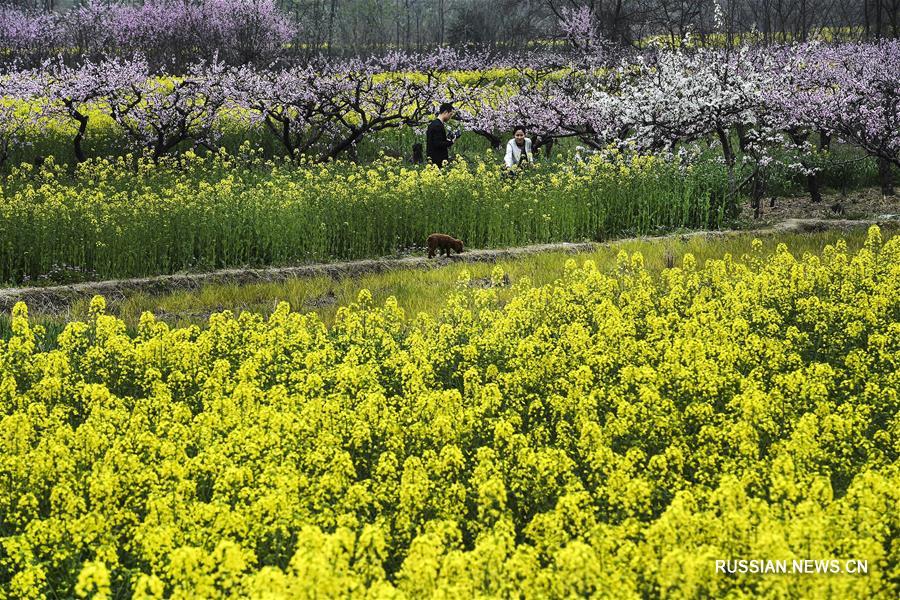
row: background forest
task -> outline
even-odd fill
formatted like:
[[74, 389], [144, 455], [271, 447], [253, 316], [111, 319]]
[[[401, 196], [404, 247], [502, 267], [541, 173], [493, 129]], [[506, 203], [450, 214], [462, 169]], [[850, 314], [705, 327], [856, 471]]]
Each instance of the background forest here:
[[[880, 37], [897, 37], [900, 30], [900, 0], [525, 0], [278, 0], [276, 5], [296, 23], [296, 47], [308, 51], [318, 50], [334, 54], [358, 54], [395, 49], [420, 51], [435, 45], [479, 44], [499, 49], [522, 50], [563, 38], [559, 25], [570, 11], [586, 7], [594, 18], [594, 25], [605, 38], [630, 45], [640, 45], [656, 35], [673, 44], [691, 33], [702, 43], [708, 42], [716, 29], [715, 14], [718, 6], [721, 12], [727, 39], [732, 42], [737, 35], [755, 32], [755, 39], [769, 43], [786, 40], [801, 41], [819, 37], [844, 40]], [[90, 3], [67, 0], [12, 0], [0, 3], [8, 8], [40, 12], [58, 12], [89, 8]], [[111, 2], [107, 0], [96, 4], [143, 4], [139, 2]]]

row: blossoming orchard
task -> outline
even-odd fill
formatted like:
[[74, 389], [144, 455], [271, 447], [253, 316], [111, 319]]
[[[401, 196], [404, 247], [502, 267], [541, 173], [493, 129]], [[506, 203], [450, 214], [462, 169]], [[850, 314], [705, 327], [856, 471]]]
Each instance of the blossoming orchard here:
[[900, 203], [894, 192], [900, 160], [900, 7], [884, 2], [711, 0], [696, 3], [469, 0], [422, 2], [229, 0], [59, 3], [18, 0], [0, 5], [0, 598], [893, 598], [900, 596]]

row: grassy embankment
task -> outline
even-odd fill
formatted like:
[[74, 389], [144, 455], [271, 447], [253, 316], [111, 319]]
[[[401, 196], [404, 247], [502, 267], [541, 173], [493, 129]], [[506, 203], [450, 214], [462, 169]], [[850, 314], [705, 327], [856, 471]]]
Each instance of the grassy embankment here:
[[[443, 309], [444, 299], [459, 285], [491, 287], [491, 273], [498, 264], [507, 276], [496, 289], [500, 298], [504, 301], [511, 296], [513, 285], [527, 278], [531, 285], [540, 286], [556, 280], [562, 275], [565, 262], [574, 257], [570, 253], [550, 252], [494, 263], [467, 263], [446, 261], [439, 267], [427, 270], [400, 270], [338, 280], [328, 277], [299, 278], [281, 282], [240, 285], [209, 285], [195, 291], [181, 291], [158, 296], [135, 294], [120, 302], [110, 302], [110, 312], [124, 320], [131, 332], [135, 331], [142, 313], [149, 310], [171, 325], [205, 327], [211, 314], [227, 310], [235, 312], [247, 311], [269, 315], [280, 301], [287, 301], [294, 311], [315, 312], [326, 324], [332, 324], [339, 308], [355, 301], [361, 288], [370, 290], [375, 304], [380, 306], [390, 296], [396, 298], [398, 304], [410, 317], [422, 312], [435, 316]], [[685, 254], [692, 254], [700, 266], [708, 259], [719, 259], [729, 254], [738, 259], [746, 254], [765, 256], [772, 254], [780, 243], [787, 244], [791, 252], [798, 257], [805, 253], [820, 254], [825, 246], [844, 239], [850, 252], [861, 248], [866, 238], [866, 230], [863, 226], [847, 231], [761, 235], [762, 246], [754, 250], [753, 241], [757, 236], [749, 233], [715, 236], [673, 236], [662, 239], [628, 240], [599, 245], [595, 251], [580, 254], [575, 257], [579, 263], [592, 259], [604, 273], [615, 271], [617, 254], [623, 250], [629, 253], [639, 252], [643, 255], [646, 267], [655, 277], [668, 268], [681, 265]], [[44, 343], [49, 347], [68, 321], [88, 318], [89, 298], [73, 302], [67, 310], [55, 315], [30, 314], [32, 322], [46, 327], [47, 335]], [[0, 337], [7, 339], [10, 334], [9, 313], [0, 315]], [[882, 226], [882, 235], [886, 241], [897, 234], [897, 228]], [[461, 283], [461, 277], [467, 277], [469, 283]]]

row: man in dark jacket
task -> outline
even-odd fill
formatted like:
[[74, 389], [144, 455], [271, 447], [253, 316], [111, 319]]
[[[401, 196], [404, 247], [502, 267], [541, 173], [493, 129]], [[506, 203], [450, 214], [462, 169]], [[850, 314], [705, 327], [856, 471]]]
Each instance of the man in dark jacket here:
[[454, 142], [454, 140], [449, 139], [446, 131], [445, 124], [454, 114], [455, 110], [450, 103], [444, 103], [440, 105], [438, 116], [428, 126], [426, 136], [426, 153], [430, 161], [440, 168], [449, 159], [449, 148]]

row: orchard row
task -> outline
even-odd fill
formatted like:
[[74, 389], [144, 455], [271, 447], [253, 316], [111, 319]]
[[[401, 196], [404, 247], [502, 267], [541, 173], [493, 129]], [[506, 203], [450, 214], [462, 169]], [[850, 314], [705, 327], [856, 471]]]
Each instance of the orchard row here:
[[[224, 130], [238, 126], [266, 130], [289, 156], [304, 154], [324, 159], [341, 157], [381, 131], [426, 125], [440, 102], [453, 101], [459, 109], [459, 126], [499, 146], [514, 126], [526, 125], [538, 148], [569, 137], [595, 149], [614, 143], [630, 143], [643, 151], [688, 151], [694, 141], [716, 144], [729, 170], [743, 160], [750, 165], [754, 182], [760, 181], [776, 155], [810, 178], [811, 191], [815, 197], [815, 171], [807, 157], [836, 139], [851, 143], [879, 161], [888, 188], [891, 165], [900, 165], [900, 41], [836, 45], [806, 44], [763, 49], [711, 50], [658, 50], [614, 60], [599, 54], [560, 66], [544, 59], [514, 66], [445, 50], [427, 55], [396, 54], [380, 58], [345, 60], [318, 59], [301, 66], [282, 68], [229, 67], [218, 61], [195, 64], [176, 77], [152, 69], [144, 58], [87, 61], [75, 67], [51, 61], [39, 69], [5, 73], [0, 80], [0, 161], [13, 149], [28, 144], [48, 121], [69, 121], [73, 154], [79, 162], [87, 158], [83, 142], [96, 121], [111, 124], [132, 151], [158, 157], [191, 146], [215, 149]], [[733, 181], [733, 192], [744, 182]]]

